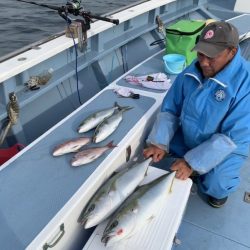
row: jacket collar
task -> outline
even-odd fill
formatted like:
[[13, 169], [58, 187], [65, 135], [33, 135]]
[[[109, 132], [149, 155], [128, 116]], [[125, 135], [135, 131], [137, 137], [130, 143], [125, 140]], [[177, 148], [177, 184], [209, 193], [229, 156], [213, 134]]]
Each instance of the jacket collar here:
[[[210, 78], [208, 78], [212, 80], [216, 83], [220, 85], [225, 88], [229, 85], [230, 85], [231, 80], [235, 73], [236, 71], [237, 73], [240, 67], [240, 62], [241, 54], [240, 47], [238, 47], [237, 52], [230, 63], [222, 70], [215, 75], [214, 77]], [[201, 85], [204, 80], [198, 61], [197, 62], [197, 59], [192, 62], [192, 64], [184, 71], [184, 75], [189, 75], [193, 77], [194, 77]]]

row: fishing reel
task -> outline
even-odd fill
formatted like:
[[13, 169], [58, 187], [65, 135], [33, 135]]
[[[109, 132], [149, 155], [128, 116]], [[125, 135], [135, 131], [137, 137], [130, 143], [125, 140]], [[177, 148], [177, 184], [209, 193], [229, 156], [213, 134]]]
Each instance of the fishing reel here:
[[[82, 51], [87, 41], [87, 32], [90, 28], [90, 23], [94, 21], [91, 19], [95, 19], [113, 23], [113, 24], [118, 25], [119, 23], [119, 19], [113, 19], [97, 15], [93, 15], [91, 12], [87, 11], [83, 11], [81, 5], [81, 0], [71, 0], [67, 1], [66, 5], [60, 7], [52, 5], [36, 3], [37, 2], [26, 0], [18, 0], [16, 1], [23, 2], [48, 8], [54, 10], [56, 10], [60, 16], [64, 19], [65, 19], [68, 24], [68, 32], [66, 30], [66, 36], [69, 32], [70, 34], [70, 38], [72, 33], [78, 33], [77, 37], [80, 38], [80, 51]], [[82, 19], [73, 20], [68, 14], [71, 14], [75, 16], [80, 16]], [[72, 23], [73, 21], [78, 23], [75, 29], [75, 26], [71, 27], [69, 27]]]
[[[37, 3], [33, 1], [21, 0], [16, 0], [18, 1], [40, 6], [43, 7], [50, 8], [48, 9], [56, 10], [60, 16], [66, 20], [67, 22], [71, 22], [71, 20], [68, 16], [67, 13], [72, 14], [75, 16], [81, 16], [84, 20], [86, 23], [90, 23], [92, 20], [90, 19], [95, 19], [113, 23], [113, 24], [118, 25], [119, 23], [119, 19], [113, 19], [97, 15], [93, 15], [91, 12], [87, 11], [82, 11], [81, 2], [81, 0], [75, 0], [67, 1], [66, 5], [60, 7], [52, 5], [44, 4]], [[86, 28], [88, 29], [91, 27], [88, 25], [90, 27]]]
[[67, 1], [66, 6], [67, 11], [71, 14], [75, 15], [75, 16], [79, 15], [81, 8], [82, 10], [81, 4], [81, 0], [70, 0], [72, 1]]

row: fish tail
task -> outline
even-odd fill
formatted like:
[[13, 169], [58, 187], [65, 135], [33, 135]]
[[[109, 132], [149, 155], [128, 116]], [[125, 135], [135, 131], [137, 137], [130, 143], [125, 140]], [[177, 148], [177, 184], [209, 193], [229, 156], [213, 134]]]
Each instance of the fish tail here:
[[121, 108], [123, 109], [119, 110], [123, 112], [127, 111], [131, 109], [132, 109], [134, 108], [129, 106], [125, 106]]
[[117, 145], [115, 145], [114, 146], [113, 141], [109, 142], [106, 146], [106, 147], [111, 148], [117, 147]]
[[121, 106], [116, 102], [114, 103], [114, 107], [116, 107], [118, 111], [123, 110], [123, 107]]
[[119, 109], [121, 107], [116, 101], [114, 104], [114, 107], [117, 107]]
[[172, 189], [174, 181], [175, 178], [173, 178], [169, 189], [169, 193], [172, 193]]
[[122, 112], [129, 110], [133, 108], [134, 107], [126, 106], [120, 106], [116, 101], [114, 105], [116, 108], [117, 106], [118, 111], [124, 111]]

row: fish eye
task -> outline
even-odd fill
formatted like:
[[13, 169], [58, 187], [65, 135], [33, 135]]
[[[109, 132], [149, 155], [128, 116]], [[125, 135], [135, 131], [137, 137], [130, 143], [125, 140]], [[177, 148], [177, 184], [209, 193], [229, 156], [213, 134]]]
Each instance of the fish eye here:
[[95, 208], [95, 204], [93, 204], [89, 207], [88, 212], [89, 212], [93, 211]]
[[116, 227], [118, 225], [118, 221], [117, 220], [115, 221], [111, 224], [110, 229], [112, 229]]

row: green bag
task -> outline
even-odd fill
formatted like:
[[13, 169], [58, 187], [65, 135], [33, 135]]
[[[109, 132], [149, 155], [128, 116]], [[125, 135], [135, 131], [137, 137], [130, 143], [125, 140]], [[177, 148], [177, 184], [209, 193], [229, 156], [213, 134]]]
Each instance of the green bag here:
[[185, 56], [186, 58], [186, 64], [188, 65], [197, 57], [197, 53], [195, 51], [191, 52], [191, 50], [195, 45], [197, 37], [205, 26], [205, 21], [185, 20], [181, 20], [174, 24], [173, 24], [166, 28], [166, 54], [181, 54]]

